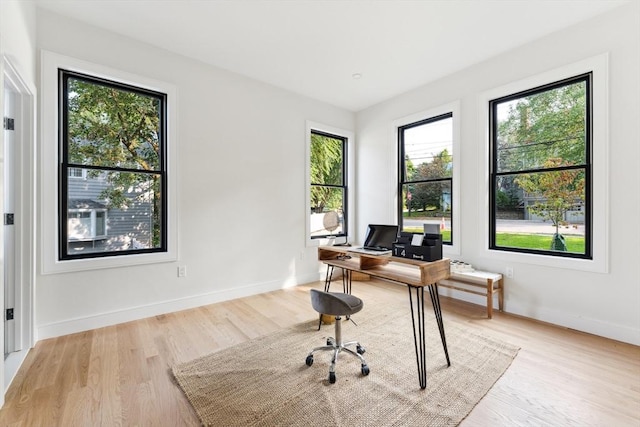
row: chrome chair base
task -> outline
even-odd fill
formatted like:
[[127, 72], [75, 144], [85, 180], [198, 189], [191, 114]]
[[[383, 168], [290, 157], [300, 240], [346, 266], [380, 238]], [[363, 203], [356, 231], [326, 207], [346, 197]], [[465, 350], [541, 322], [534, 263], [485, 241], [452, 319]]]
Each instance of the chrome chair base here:
[[[355, 341], [343, 343], [341, 335], [341, 323], [342, 319], [340, 316], [336, 316], [336, 322], [335, 327], [336, 337], [331, 337], [327, 339], [327, 345], [314, 348], [308, 354], [305, 362], [307, 366], [312, 366], [314, 359], [314, 353], [320, 351], [332, 351], [333, 354], [329, 371], [329, 383], [335, 383], [336, 379], [335, 369], [339, 354], [344, 352], [358, 358], [361, 363], [361, 373], [365, 376], [369, 374], [370, 370], [365, 359], [362, 355], [366, 350], [359, 342]], [[356, 351], [352, 350], [349, 346], [356, 346]]]

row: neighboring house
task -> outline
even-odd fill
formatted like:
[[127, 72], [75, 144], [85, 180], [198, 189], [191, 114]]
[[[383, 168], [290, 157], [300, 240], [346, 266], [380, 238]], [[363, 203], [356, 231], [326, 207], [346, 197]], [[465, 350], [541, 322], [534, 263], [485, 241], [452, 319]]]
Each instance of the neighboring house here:
[[[533, 214], [528, 207], [545, 201], [543, 197], [531, 195], [527, 193], [525, 193], [522, 199], [521, 206], [524, 210], [524, 220], [537, 221], [544, 221], [545, 219], [541, 216]], [[584, 204], [580, 201], [576, 201], [572, 209], [565, 212], [563, 219], [567, 224], [584, 224], [585, 220]]]
[[[520, 188], [516, 188], [515, 193], [517, 200], [515, 206], [505, 207], [499, 207], [496, 213], [496, 218], [504, 220], [546, 221], [543, 217], [535, 214], [530, 211], [529, 207], [533, 206], [537, 203], [544, 202], [546, 198], [524, 191]], [[563, 220], [569, 224], [584, 224], [585, 220], [585, 212], [584, 203], [577, 199], [573, 208], [565, 212]]]
[[447, 189], [443, 189], [440, 204], [441, 202], [441, 211], [443, 212], [447, 212], [451, 210], [451, 191]]
[[105, 175], [94, 177], [87, 176], [87, 169], [71, 168], [69, 172], [68, 229], [68, 242], [70, 251], [92, 252], [147, 248], [151, 246], [152, 224], [152, 203], [137, 200], [138, 194], [132, 192], [127, 195], [132, 201], [129, 207], [123, 209], [109, 208], [107, 201], [102, 198], [103, 191], [109, 187]]

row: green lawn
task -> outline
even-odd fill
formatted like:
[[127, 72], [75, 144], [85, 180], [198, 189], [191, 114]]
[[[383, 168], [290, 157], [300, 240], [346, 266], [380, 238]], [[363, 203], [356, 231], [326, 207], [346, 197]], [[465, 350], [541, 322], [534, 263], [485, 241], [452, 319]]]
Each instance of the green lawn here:
[[[497, 233], [496, 238], [496, 245], [500, 247], [506, 247], [519, 248], [534, 249], [549, 250], [552, 239], [552, 235], [534, 234], [506, 233]], [[568, 252], [577, 253], [584, 253], [585, 245], [585, 239], [581, 236], [564, 236]]]

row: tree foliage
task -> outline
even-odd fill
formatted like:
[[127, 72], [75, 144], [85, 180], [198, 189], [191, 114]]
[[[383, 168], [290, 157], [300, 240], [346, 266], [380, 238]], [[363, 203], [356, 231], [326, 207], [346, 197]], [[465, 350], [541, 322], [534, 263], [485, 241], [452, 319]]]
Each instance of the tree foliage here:
[[444, 182], [441, 181], [429, 182], [430, 181], [451, 177], [452, 172], [451, 165], [453, 156], [445, 149], [433, 156], [431, 161], [421, 163], [416, 166], [412, 165], [411, 169], [407, 168], [408, 181], [415, 182], [409, 186], [411, 195], [410, 206], [416, 209], [428, 210], [426, 208], [434, 208], [438, 210], [442, 209], [443, 193], [450, 190], [448, 181]]
[[310, 158], [311, 202], [311, 207], [318, 212], [322, 212], [326, 209], [333, 210], [341, 210], [343, 207], [343, 198], [342, 189], [334, 187], [343, 185], [343, 140], [319, 134], [311, 133]]
[[[563, 223], [566, 212], [580, 206], [584, 201], [585, 179], [583, 170], [557, 170], [553, 171], [520, 175], [514, 180], [528, 193], [537, 196], [537, 200], [527, 208], [534, 214], [550, 220], [556, 229], [556, 234], [559, 234], [559, 226]], [[569, 163], [559, 158], [550, 158], [543, 164], [547, 168], [553, 168], [570, 165]]]
[[586, 90], [584, 81], [519, 98], [516, 102], [503, 103], [498, 106], [498, 117], [505, 115], [506, 119], [500, 121], [498, 128], [498, 171], [503, 172], [536, 169], [543, 167], [548, 158], [560, 158], [569, 164], [581, 164], [585, 163], [586, 125], [585, 121], [586, 103]]
[[76, 165], [91, 166], [89, 176], [94, 178], [105, 173], [108, 186], [100, 195], [109, 208], [125, 209], [135, 202], [149, 202], [153, 208], [153, 245], [158, 246], [160, 241], [161, 185], [159, 172], [161, 167], [160, 162], [161, 102], [160, 98], [76, 78], [68, 78], [68, 144], [69, 162]]

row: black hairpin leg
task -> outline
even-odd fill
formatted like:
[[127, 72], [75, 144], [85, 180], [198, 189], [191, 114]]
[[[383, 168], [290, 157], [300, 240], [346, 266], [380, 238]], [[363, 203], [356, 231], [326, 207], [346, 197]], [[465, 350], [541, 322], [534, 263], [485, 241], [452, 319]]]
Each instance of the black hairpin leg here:
[[352, 281], [352, 273], [351, 271], [347, 269], [343, 269], [343, 274], [342, 278], [343, 282], [343, 292], [349, 294], [351, 294]]
[[[414, 341], [416, 354], [416, 359], [418, 371], [418, 377], [421, 389], [425, 389], [427, 380], [426, 375], [426, 351], [425, 328], [424, 305], [424, 287], [409, 287], [408, 286], [414, 337]], [[412, 289], [415, 289], [416, 295], [416, 306], [414, 307], [412, 293]]]
[[449, 358], [443, 321], [440, 303], [438, 289], [437, 284], [433, 284], [432, 286], [429, 286], [429, 291], [436, 319], [438, 326], [443, 347], [448, 366], [451, 366], [450, 360]]
[[[418, 373], [418, 377], [421, 389], [425, 389], [427, 384], [426, 359], [426, 344], [425, 323], [424, 300], [424, 287], [415, 287], [416, 297], [416, 303], [414, 308], [412, 293], [412, 287], [408, 287], [414, 336], [414, 341]], [[429, 291], [434, 309], [435, 314], [448, 366], [450, 366], [450, 362], [446, 342], [444, 327], [439, 299], [436, 287], [429, 286]]]
[[334, 265], [328, 265], [327, 268], [324, 286], [324, 291], [328, 293], [330, 286], [332, 279], [334, 269]]
[[[342, 280], [343, 292], [346, 293], [351, 294], [351, 283], [352, 279], [350, 270], [342, 268]], [[334, 265], [328, 265], [325, 279], [324, 288], [324, 292], [329, 292], [333, 274], [334, 270]]]

